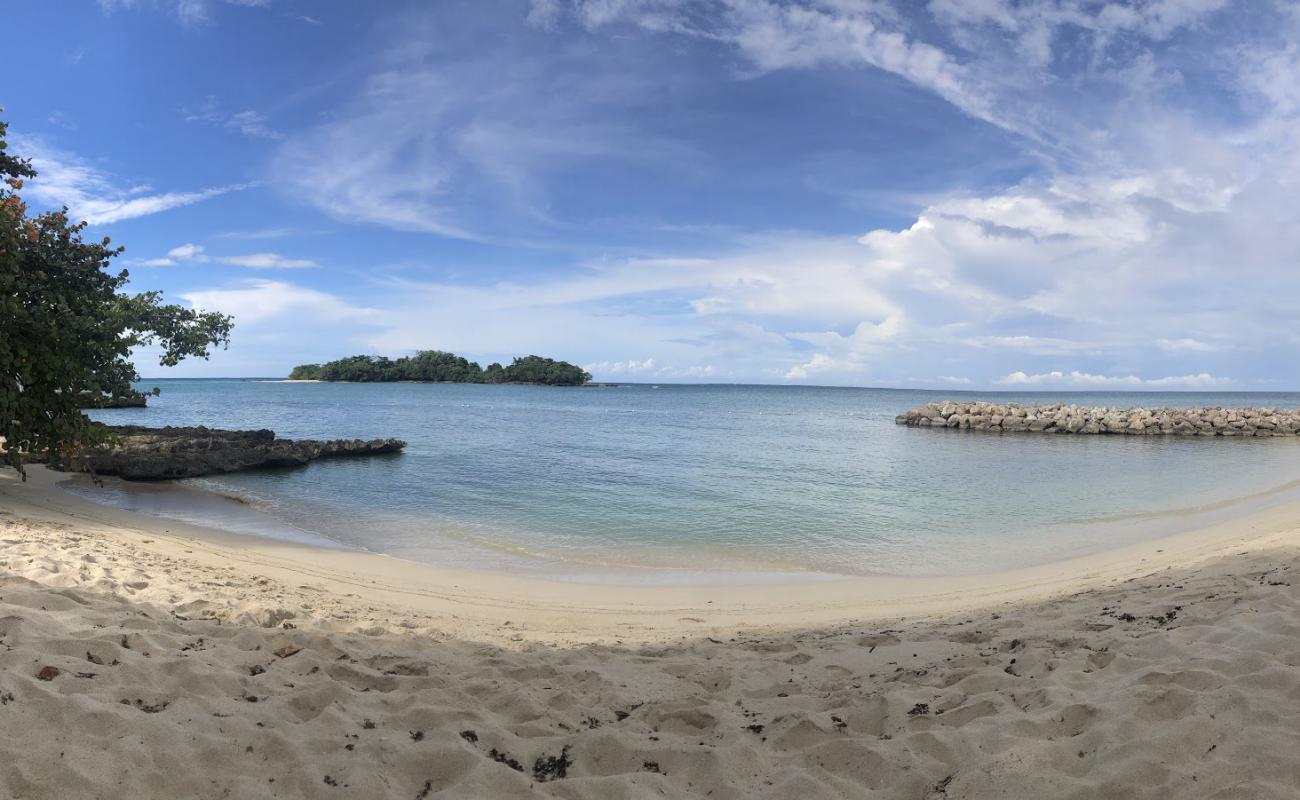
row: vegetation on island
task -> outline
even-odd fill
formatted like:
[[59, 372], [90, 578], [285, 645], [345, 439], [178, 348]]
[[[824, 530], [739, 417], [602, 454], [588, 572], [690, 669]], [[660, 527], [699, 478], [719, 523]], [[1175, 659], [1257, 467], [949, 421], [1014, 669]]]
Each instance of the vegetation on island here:
[[106, 237], [97, 242], [83, 239], [84, 222], [72, 223], [67, 208], [31, 216], [19, 192], [36, 173], [29, 161], [7, 153], [6, 125], [0, 121], [0, 465], [22, 470], [26, 454], [35, 453], [75, 463], [87, 449], [108, 442], [112, 435], [104, 426], [93, 425], [81, 410], [89, 398], [124, 398], [134, 396], [133, 382], [140, 379], [129, 356], [134, 348], [151, 345], [159, 349], [161, 366], [173, 366], [188, 356], [207, 358], [210, 347], [227, 345], [233, 322], [229, 316], [163, 304], [160, 292], [122, 293], [128, 279], [127, 271], [110, 272], [110, 260], [124, 251]]
[[552, 386], [580, 386], [589, 382], [592, 376], [577, 365], [533, 355], [515, 359], [507, 366], [492, 362], [485, 370], [477, 363], [448, 352], [430, 350], [419, 352], [413, 356], [391, 359], [381, 356], [358, 355], [321, 364], [306, 364], [295, 367], [289, 376], [291, 380], [310, 380], [352, 382], [396, 382], [400, 381], [505, 384], [536, 384]]

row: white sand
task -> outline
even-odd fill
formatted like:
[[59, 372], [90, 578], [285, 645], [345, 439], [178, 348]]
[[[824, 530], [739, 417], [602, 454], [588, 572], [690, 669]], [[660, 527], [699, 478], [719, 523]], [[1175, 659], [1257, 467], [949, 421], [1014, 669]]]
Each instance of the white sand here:
[[[36, 469], [27, 485], [0, 474], [0, 798], [496, 797], [937, 798], [1300, 797], [1300, 504], [1288, 504], [1193, 533], [1046, 567], [962, 579], [876, 579], [762, 587], [595, 587], [477, 574], [215, 533], [90, 505], [54, 488], [54, 476]], [[47, 666], [59, 670], [49, 681], [36, 677]]]

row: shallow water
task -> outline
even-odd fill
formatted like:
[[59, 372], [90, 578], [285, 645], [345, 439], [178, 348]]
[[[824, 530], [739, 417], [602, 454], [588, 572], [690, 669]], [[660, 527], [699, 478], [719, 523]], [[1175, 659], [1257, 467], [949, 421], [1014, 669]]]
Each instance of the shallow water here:
[[[103, 410], [93, 416], [116, 423], [274, 429], [281, 436], [304, 438], [401, 437], [410, 443], [402, 455], [320, 462], [300, 469], [251, 472], [185, 483], [241, 498], [242, 504], [118, 483], [102, 491], [82, 485], [79, 493], [115, 505], [261, 535], [360, 548], [427, 562], [545, 574], [576, 579], [674, 583], [699, 579], [746, 580], [775, 571], [795, 575], [948, 574], [981, 572], [1050, 561], [1202, 524], [1235, 511], [1232, 507], [1185, 512], [1287, 484], [1300, 476], [1300, 438], [1236, 439], [988, 434], [898, 427], [893, 416], [910, 407], [964, 393], [808, 387], [628, 385], [612, 388], [399, 384], [319, 384], [230, 379], [145, 381], [164, 390], [146, 409]], [[1025, 402], [1065, 401], [1088, 405], [1300, 406], [1300, 394], [1166, 393], [980, 393], [969, 397]], [[1294, 491], [1252, 499], [1250, 505], [1273, 503]]]

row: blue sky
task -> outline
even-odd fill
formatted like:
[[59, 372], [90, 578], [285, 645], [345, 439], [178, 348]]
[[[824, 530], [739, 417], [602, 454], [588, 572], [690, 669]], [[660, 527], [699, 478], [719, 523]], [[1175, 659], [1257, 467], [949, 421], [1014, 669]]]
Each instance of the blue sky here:
[[366, 3], [293, 0], [110, 0], [58, 3], [19, 1], [8, 6], [10, 77], [0, 87], [14, 151], [33, 157], [41, 175], [24, 194], [35, 207], [64, 205], [122, 245], [135, 288], [163, 288], [170, 299], [237, 317], [231, 349], [166, 372], [139, 354], [146, 376], [283, 375], [294, 364], [356, 354], [448, 349], [486, 362], [535, 352], [584, 364], [600, 379], [981, 388], [1297, 388], [1300, 125], [1300, 16], [1290, 4], [1220, 0], [931, 0], [927, 3], [874, 0], [498, 0]]

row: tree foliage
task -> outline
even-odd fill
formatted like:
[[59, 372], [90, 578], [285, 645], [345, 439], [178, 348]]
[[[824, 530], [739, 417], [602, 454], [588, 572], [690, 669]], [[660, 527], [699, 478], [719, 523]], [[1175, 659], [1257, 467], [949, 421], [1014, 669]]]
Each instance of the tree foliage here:
[[495, 362], [485, 370], [479, 364], [448, 352], [429, 350], [419, 352], [413, 356], [394, 359], [363, 355], [353, 356], [321, 364], [305, 364], [294, 367], [289, 379], [358, 382], [393, 382], [400, 381], [474, 383], [521, 383], [566, 386], [582, 385], [591, 380], [591, 375], [573, 364], [533, 355], [514, 359], [511, 365], [505, 367]]
[[161, 350], [160, 363], [170, 367], [188, 356], [207, 358], [211, 347], [227, 345], [233, 321], [227, 316], [163, 304], [161, 294], [151, 291], [132, 295], [121, 293], [129, 273], [110, 271], [110, 261], [124, 249], [111, 247], [111, 240], [85, 241], [81, 235], [87, 224], [70, 222], [67, 208], [31, 216], [19, 193], [26, 179], [36, 176], [29, 162], [7, 153], [6, 125], [0, 121], [0, 273], [0, 436], [3, 440], [0, 464], [21, 469], [25, 453], [48, 453], [52, 457], [74, 460], [85, 447], [102, 443], [106, 434], [102, 426], [92, 426], [79, 408], [87, 395], [128, 396], [139, 377], [130, 359], [131, 348], [154, 344]]

